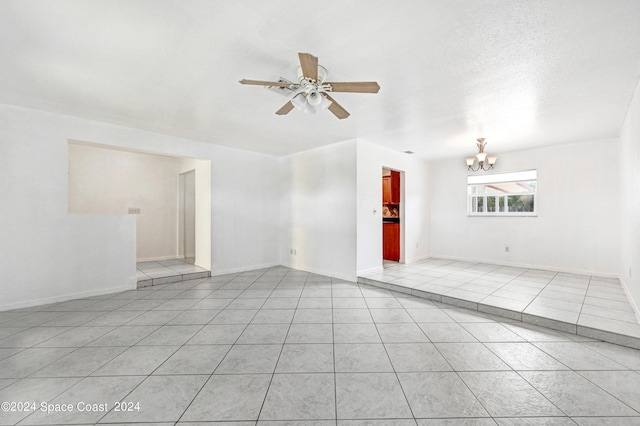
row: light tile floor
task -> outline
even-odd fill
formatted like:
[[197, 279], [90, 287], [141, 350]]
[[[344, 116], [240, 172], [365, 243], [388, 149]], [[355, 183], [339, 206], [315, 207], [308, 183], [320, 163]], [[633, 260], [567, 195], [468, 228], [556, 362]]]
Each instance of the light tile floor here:
[[640, 324], [618, 279], [541, 270], [528, 269], [441, 259], [428, 259], [423, 261], [406, 265], [397, 263], [385, 262], [384, 271], [360, 277], [359, 281], [440, 301], [525, 321], [633, 347], [640, 348]]
[[[83, 424], [128, 423], [164, 425], [213, 422], [217, 425], [475, 425], [549, 424], [558, 425], [640, 425], [640, 351], [365, 285], [338, 280], [281, 267], [268, 269], [161, 285], [114, 294], [0, 313], [0, 401], [9, 403], [0, 414], [0, 424]], [[42, 404], [71, 404], [67, 412], [54, 405], [50, 413], [41, 410]], [[115, 401], [126, 402], [116, 410]]]
[[144, 287], [154, 285], [171, 283], [190, 279], [201, 278], [206, 276], [210, 276], [210, 271], [181, 259], [168, 259], [170, 260], [139, 262], [137, 264], [137, 275], [138, 287]]

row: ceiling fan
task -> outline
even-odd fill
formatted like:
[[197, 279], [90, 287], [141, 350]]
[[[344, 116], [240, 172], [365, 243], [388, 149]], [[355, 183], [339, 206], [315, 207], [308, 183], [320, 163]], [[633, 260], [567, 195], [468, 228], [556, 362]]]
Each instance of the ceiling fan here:
[[300, 64], [298, 71], [298, 84], [282, 79], [276, 82], [244, 79], [240, 80], [241, 84], [265, 86], [275, 88], [288, 88], [293, 95], [290, 100], [275, 113], [279, 115], [287, 115], [292, 109], [297, 108], [307, 113], [315, 113], [317, 109], [330, 111], [339, 119], [346, 119], [350, 114], [328, 94], [332, 92], [377, 93], [380, 88], [377, 82], [326, 82], [325, 79], [327, 74], [326, 69], [318, 64], [318, 58], [308, 53], [298, 53]]

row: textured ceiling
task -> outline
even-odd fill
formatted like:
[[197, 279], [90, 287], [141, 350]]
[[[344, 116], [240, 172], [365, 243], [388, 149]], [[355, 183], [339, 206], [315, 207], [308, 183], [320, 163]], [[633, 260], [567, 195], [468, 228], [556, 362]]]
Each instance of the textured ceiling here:
[[[617, 136], [640, 73], [640, 0], [491, 1], [487, 0], [351, 0], [317, 2], [294, 0], [88, 0], [66, 1], [2, 0], [0, 8], [0, 103], [14, 104], [125, 125], [268, 154], [283, 155], [358, 137], [399, 151], [410, 150], [425, 158], [464, 156], [475, 152], [475, 138], [487, 137], [489, 153]], [[309, 116], [295, 110], [285, 117], [274, 114], [288, 99], [266, 88], [239, 85], [240, 78], [296, 80], [297, 52], [312, 52], [329, 71], [328, 81], [378, 81], [381, 87], [379, 94], [336, 93], [333, 97], [353, 115], [340, 121], [328, 112]]]

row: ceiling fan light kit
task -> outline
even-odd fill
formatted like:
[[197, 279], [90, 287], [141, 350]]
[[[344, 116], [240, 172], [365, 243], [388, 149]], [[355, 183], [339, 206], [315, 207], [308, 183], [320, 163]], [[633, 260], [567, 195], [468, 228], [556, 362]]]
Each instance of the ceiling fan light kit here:
[[[320, 65], [317, 65], [318, 70], [317, 71], [317, 77], [316, 82], [317, 80], [318, 84], [322, 84], [325, 80], [327, 75], [327, 69]], [[297, 68], [297, 73], [298, 81], [302, 84], [304, 80], [309, 77], [305, 77], [304, 72], [303, 74], [302, 66], [301, 66]]]
[[297, 71], [299, 84], [284, 81], [275, 82], [243, 79], [239, 83], [247, 85], [258, 85], [273, 88], [286, 88], [294, 92], [289, 102], [277, 111], [276, 115], [286, 115], [294, 108], [313, 115], [318, 109], [323, 111], [328, 109], [339, 119], [346, 119], [350, 114], [328, 94], [332, 92], [377, 93], [380, 88], [377, 82], [344, 82], [334, 83], [325, 81], [327, 70], [318, 64], [318, 58], [308, 53], [298, 53], [300, 65]]
[[[497, 160], [497, 156], [489, 156], [484, 151], [486, 144], [485, 138], [478, 138], [476, 144], [479, 151], [475, 157], [470, 157], [465, 159], [469, 171], [473, 171], [475, 172], [480, 170], [487, 171], [492, 170]], [[475, 168], [474, 165], [477, 158], [478, 164]]]
[[316, 114], [316, 108], [308, 100], [308, 96], [304, 96], [306, 95], [301, 93], [294, 96], [291, 100], [295, 108], [308, 114]]

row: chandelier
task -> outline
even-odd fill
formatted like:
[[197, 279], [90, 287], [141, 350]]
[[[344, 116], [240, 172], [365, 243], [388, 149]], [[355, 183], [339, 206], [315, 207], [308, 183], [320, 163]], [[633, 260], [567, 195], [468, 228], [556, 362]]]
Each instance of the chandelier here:
[[[478, 170], [488, 171], [493, 169], [497, 159], [497, 156], [489, 156], [483, 151], [486, 145], [485, 138], [477, 138], [477, 145], [479, 152], [473, 157], [466, 158], [466, 163], [469, 171], [480, 171]], [[474, 168], [475, 159], [479, 160], [477, 166]]]

